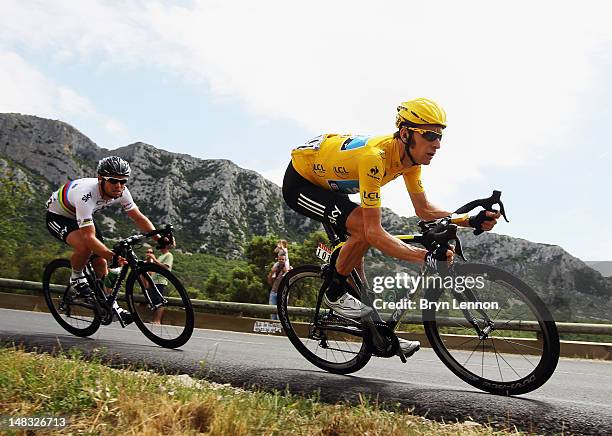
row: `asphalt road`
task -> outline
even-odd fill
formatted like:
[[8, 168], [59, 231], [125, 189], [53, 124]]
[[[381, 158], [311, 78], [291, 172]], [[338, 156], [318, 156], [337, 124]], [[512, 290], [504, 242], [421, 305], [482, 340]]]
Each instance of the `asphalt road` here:
[[36, 347], [40, 350], [77, 347], [87, 353], [97, 350], [116, 363], [144, 364], [151, 368], [174, 373], [184, 373], [240, 387], [256, 386], [265, 390], [277, 389], [309, 394], [319, 390], [322, 401], [335, 402], [341, 400], [358, 401], [360, 393], [371, 396], [381, 401], [412, 409], [419, 414], [446, 421], [471, 419], [541, 433], [612, 434], [612, 362], [562, 358], [553, 377], [540, 389], [519, 397], [501, 397], [478, 391], [454, 376], [438, 359], [431, 349], [422, 349], [403, 365], [398, 358], [385, 359], [373, 358], [365, 368], [349, 376], [334, 375], [320, 370], [312, 365], [299, 354], [285, 337], [196, 329], [190, 341], [179, 350], [163, 349], [148, 341], [133, 324], [124, 330], [117, 323], [100, 329], [92, 338], [78, 338], [64, 331], [49, 314], [0, 309], [0, 341], [22, 343], [28, 348]]

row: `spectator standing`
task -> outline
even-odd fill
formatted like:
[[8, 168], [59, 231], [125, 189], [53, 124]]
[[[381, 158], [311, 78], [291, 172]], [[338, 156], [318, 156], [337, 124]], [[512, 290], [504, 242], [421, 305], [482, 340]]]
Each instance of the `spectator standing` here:
[[[268, 282], [271, 286], [271, 290], [269, 296], [269, 304], [276, 306], [277, 304], [277, 291], [283, 276], [289, 269], [286, 262], [286, 257], [283, 253], [277, 256], [277, 262], [273, 265], [269, 273], [267, 278]], [[277, 314], [273, 314], [269, 317], [273, 320], [278, 320]]]
[[282, 239], [278, 241], [277, 242], [276, 247], [274, 251], [277, 257], [281, 255], [285, 255], [285, 265], [287, 269], [290, 269], [290, 265], [287, 240]]

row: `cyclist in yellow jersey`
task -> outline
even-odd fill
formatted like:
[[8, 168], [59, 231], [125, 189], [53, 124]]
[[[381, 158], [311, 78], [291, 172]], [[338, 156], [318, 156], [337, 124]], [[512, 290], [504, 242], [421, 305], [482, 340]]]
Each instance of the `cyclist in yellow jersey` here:
[[[357, 268], [363, 277], [363, 256], [371, 245], [388, 255], [406, 261], [435, 265], [435, 260], [452, 261], [454, 253], [450, 250], [429, 251], [402, 243], [384, 230], [381, 225], [381, 186], [402, 175], [417, 216], [427, 221], [451, 215], [451, 212], [439, 208], [427, 200], [420, 178], [422, 165], [429, 165], [441, 145], [442, 131], [446, 126], [446, 114], [443, 108], [433, 101], [424, 97], [400, 103], [397, 109], [396, 122], [397, 131], [392, 135], [374, 137], [328, 134], [322, 135], [293, 150], [292, 157], [283, 181], [283, 198], [292, 209], [317, 221], [329, 223], [339, 234], [348, 234], [349, 238], [340, 251], [333, 277], [324, 297], [324, 303], [338, 314], [351, 318], [366, 316], [373, 310], [346, 292], [346, 280], [352, 269]], [[479, 215], [462, 217], [459, 225], [491, 230], [500, 216], [499, 212], [480, 211]], [[419, 342], [401, 340], [400, 349], [407, 357], [419, 349]], [[361, 205], [353, 203], [347, 196], [352, 193], [360, 193]]]

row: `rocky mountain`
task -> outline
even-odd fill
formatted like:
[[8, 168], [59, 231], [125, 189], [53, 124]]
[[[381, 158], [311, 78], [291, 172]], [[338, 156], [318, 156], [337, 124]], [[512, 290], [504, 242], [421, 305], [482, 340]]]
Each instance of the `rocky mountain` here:
[[[52, 191], [69, 179], [94, 176], [96, 162], [103, 157], [115, 153], [132, 163], [133, 175], [130, 179], [129, 188], [141, 210], [157, 224], [171, 222], [177, 229], [182, 246], [189, 251], [199, 251], [229, 258], [239, 258], [242, 253], [242, 245], [253, 235], [277, 234], [298, 241], [320, 225], [295, 213], [283, 203], [280, 187], [253, 171], [244, 169], [227, 160], [205, 160], [182, 154], [172, 153], [141, 142], [128, 145], [111, 151], [100, 147], [73, 127], [64, 122], [17, 114], [0, 114], [0, 178], [7, 175], [28, 187], [34, 199], [29, 214], [44, 216], [44, 203]], [[531, 284], [552, 304], [569, 318], [609, 319], [612, 307], [612, 278], [606, 278], [557, 246], [534, 243], [524, 240], [491, 233], [476, 237], [466, 230], [463, 234], [466, 251], [472, 261], [481, 261], [497, 265], [517, 275]], [[100, 221], [109, 236], [125, 236], [133, 233], [133, 227], [119, 210], [110, 209], [103, 212]], [[416, 232], [416, 219], [400, 217], [385, 208], [382, 225], [392, 233]], [[374, 251], [371, 255], [372, 271], [376, 274], [405, 268], [405, 264], [393, 261]]]
[[612, 261], [585, 261], [586, 264], [590, 267], [598, 271], [605, 277], [612, 277]]

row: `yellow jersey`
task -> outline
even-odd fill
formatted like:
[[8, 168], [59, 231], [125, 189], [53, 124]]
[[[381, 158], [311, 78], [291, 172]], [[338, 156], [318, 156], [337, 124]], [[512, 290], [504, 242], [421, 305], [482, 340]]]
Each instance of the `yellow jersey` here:
[[377, 208], [381, 206], [380, 188], [401, 174], [410, 193], [419, 193], [424, 191], [420, 177], [421, 173], [421, 165], [416, 165], [404, 170], [401, 160], [402, 145], [397, 143], [391, 135], [373, 137], [331, 134], [325, 134], [313, 139], [303, 146], [297, 148], [292, 151], [292, 164], [296, 171], [303, 177], [312, 183], [325, 189], [347, 194], [360, 193], [362, 208]]

